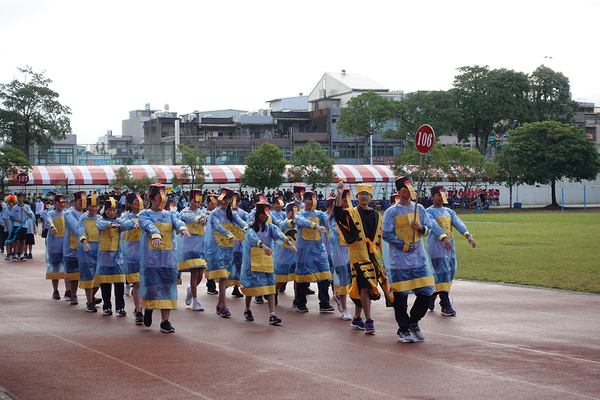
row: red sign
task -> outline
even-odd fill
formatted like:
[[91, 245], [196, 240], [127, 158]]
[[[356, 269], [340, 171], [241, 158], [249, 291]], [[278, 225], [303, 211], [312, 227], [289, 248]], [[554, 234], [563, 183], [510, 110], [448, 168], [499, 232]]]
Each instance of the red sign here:
[[417, 149], [420, 153], [424, 154], [428, 153], [431, 149], [435, 141], [435, 135], [434, 131], [432, 127], [428, 125], [422, 125], [417, 132], [415, 138], [415, 145]]
[[17, 175], [16, 183], [24, 185], [27, 184], [29, 180], [29, 175], [25, 173], [21, 173]]

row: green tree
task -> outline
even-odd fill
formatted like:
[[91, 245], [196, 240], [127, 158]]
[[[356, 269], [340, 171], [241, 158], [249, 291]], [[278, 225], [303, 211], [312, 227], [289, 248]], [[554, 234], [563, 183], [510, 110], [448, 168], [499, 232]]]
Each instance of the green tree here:
[[516, 167], [516, 162], [514, 159], [513, 154], [509, 151], [503, 151], [495, 157], [494, 161], [496, 168], [496, 177], [494, 181], [509, 188], [509, 208], [512, 208], [512, 194], [513, 186], [518, 185], [519, 181], [518, 177], [514, 170]]
[[520, 182], [531, 185], [538, 184], [551, 184], [551, 207], [559, 207], [556, 198], [556, 182], [564, 178], [570, 181], [592, 180], [596, 179], [600, 170], [600, 155], [596, 150], [594, 144], [579, 127], [575, 127], [554, 121], [545, 121], [525, 124], [509, 132], [508, 143], [503, 152], [508, 152], [508, 157], [515, 162], [515, 171]]
[[535, 116], [535, 121], [547, 121], [551, 120], [566, 123], [571, 123], [575, 114], [580, 107], [576, 101], [571, 100], [569, 79], [560, 72], [556, 72], [542, 64], [531, 75], [529, 79], [531, 88], [531, 98], [534, 104]]
[[462, 116], [454, 121], [459, 140], [469, 139], [472, 134], [476, 142], [476, 146], [482, 154], [486, 153], [489, 137], [493, 132], [504, 131], [516, 121], [520, 123], [531, 121], [531, 105], [528, 98], [530, 88], [527, 75], [523, 73], [505, 69], [490, 70], [488, 66], [476, 66], [470, 67], [457, 68], [461, 73], [455, 77], [454, 86], [451, 90], [455, 97], [456, 107], [462, 110]]
[[11, 147], [0, 147], [0, 187], [1, 189], [0, 193], [4, 194], [5, 183], [5, 179], [15, 178], [20, 173], [27, 173], [31, 170], [31, 165], [24, 153], [18, 149]]
[[181, 158], [179, 164], [181, 164], [184, 171], [181, 175], [173, 174], [172, 182], [173, 188], [181, 187], [184, 190], [185, 185], [189, 185], [191, 191], [195, 188], [202, 189], [204, 182], [204, 177], [205, 173], [203, 167], [205, 161], [206, 153], [201, 152], [198, 147], [191, 148], [180, 143], [177, 148]]
[[383, 130], [386, 123], [396, 120], [400, 114], [400, 106], [398, 101], [387, 99], [371, 90], [349, 100], [346, 107], [342, 108], [336, 126], [338, 132], [347, 137], [364, 137], [364, 148], [365, 146], [364, 161], [365, 164], [370, 164], [369, 143], [369, 139], [374, 135], [380, 133], [385, 133], [388, 135], [394, 135], [395, 129]]
[[270, 189], [275, 189], [280, 187], [284, 180], [284, 176], [286, 167], [286, 161], [283, 156], [283, 152], [275, 145], [268, 143], [264, 143], [249, 154], [246, 158], [246, 168], [241, 178], [241, 184], [248, 187], [255, 188], [264, 193], [265, 188]]
[[404, 153], [399, 157], [395, 158], [392, 170], [396, 176], [408, 176], [414, 184], [416, 188], [419, 177], [419, 165], [421, 165], [421, 182], [428, 182], [433, 183], [439, 181], [440, 175], [437, 169], [437, 163], [442, 157], [442, 148], [440, 143], [436, 142], [428, 153], [423, 155], [423, 159], [421, 164], [421, 154], [412, 146], [407, 146]]
[[291, 181], [301, 181], [314, 188], [321, 188], [329, 186], [333, 182], [335, 175], [333, 171], [334, 159], [328, 156], [326, 152], [319, 143], [311, 138], [306, 145], [301, 147], [297, 147], [292, 153], [293, 158], [292, 165], [288, 173]]
[[23, 68], [17, 68], [24, 76], [23, 81], [16, 79], [7, 84], [0, 84], [0, 100], [2, 104], [0, 111], [0, 136], [5, 142], [20, 149], [29, 157], [29, 150], [34, 144], [41, 145], [51, 145], [54, 140], [64, 139], [71, 130], [69, 116], [72, 110], [58, 101], [59, 94], [48, 87], [53, 81], [43, 76], [45, 71], [39, 73], [33, 71], [31, 67], [27, 66]]
[[125, 166], [121, 166], [115, 173], [115, 177], [110, 183], [111, 186], [117, 187], [121, 188], [122, 191], [127, 190], [131, 192], [138, 193], [144, 193], [149, 187], [151, 185], [157, 181], [157, 177], [152, 178], [146, 175], [140, 177], [136, 179], [132, 177], [131, 171]]

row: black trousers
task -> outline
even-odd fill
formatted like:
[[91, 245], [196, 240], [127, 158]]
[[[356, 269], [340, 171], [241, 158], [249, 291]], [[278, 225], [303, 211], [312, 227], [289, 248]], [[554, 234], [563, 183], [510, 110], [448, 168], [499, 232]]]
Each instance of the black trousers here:
[[[103, 310], [112, 309], [111, 296], [112, 286], [113, 284], [108, 283], [104, 283], [100, 285], [102, 295], [103, 305]], [[114, 283], [115, 289], [115, 310], [124, 309], [125, 305], [124, 298], [124, 283]]]
[[[310, 284], [309, 282], [297, 282], [296, 287], [296, 297], [294, 301], [296, 305], [301, 307], [305, 307], [307, 302], [306, 298], [308, 289]], [[317, 282], [318, 290], [318, 296], [321, 307], [322, 306], [329, 303], [330, 300], [328, 292], [330, 281], [328, 280], [322, 280]]]
[[408, 295], [404, 295], [399, 292], [394, 292], [394, 301], [393, 305], [395, 313], [395, 318], [400, 329], [405, 330], [412, 324], [418, 323], [426, 314], [428, 310], [430, 296], [417, 293], [415, 301], [410, 311], [410, 316], [408, 312]]

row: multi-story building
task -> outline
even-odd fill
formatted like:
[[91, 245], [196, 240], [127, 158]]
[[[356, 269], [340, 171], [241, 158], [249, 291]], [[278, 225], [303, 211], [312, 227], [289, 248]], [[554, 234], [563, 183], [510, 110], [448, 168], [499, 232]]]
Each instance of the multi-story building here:
[[595, 103], [583, 102], [579, 102], [580, 110], [575, 116], [573, 125], [581, 127], [590, 140], [594, 142], [597, 150], [600, 151], [600, 107], [595, 107]]

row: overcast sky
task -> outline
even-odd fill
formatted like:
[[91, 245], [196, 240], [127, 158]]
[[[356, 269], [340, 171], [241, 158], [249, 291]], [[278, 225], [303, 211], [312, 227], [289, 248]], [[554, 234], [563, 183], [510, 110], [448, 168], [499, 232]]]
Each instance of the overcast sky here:
[[566, 75], [570, 79], [572, 98], [600, 104], [600, 85], [597, 19], [600, 14], [600, 1], [583, 0], [555, 1], [508, 0], [499, 2], [447, 0], [413, 1], [312, 1], [220, 1], [182, 0], [160, 1], [106, 0], [102, 2], [47, 0], [0, 0], [0, 82], [7, 83], [20, 76], [17, 67], [31, 66], [53, 80], [51, 88], [59, 93], [61, 103], [72, 108], [71, 124], [80, 144], [93, 143], [110, 128], [114, 135], [121, 135], [121, 121], [128, 118], [130, 110], [143, 109], [146, 102], [158, 110], [169, 104], [170, 110], [183, 114], [198, 110], [231, 108], [253, 111], [267, 107], [266, 100], [310, 93], [324, 73], [345, 71], [364, 75], [392, 90], [447, 90], [451, 87], [459, 66], [484, 65], [530, 73], [543, 64]]

